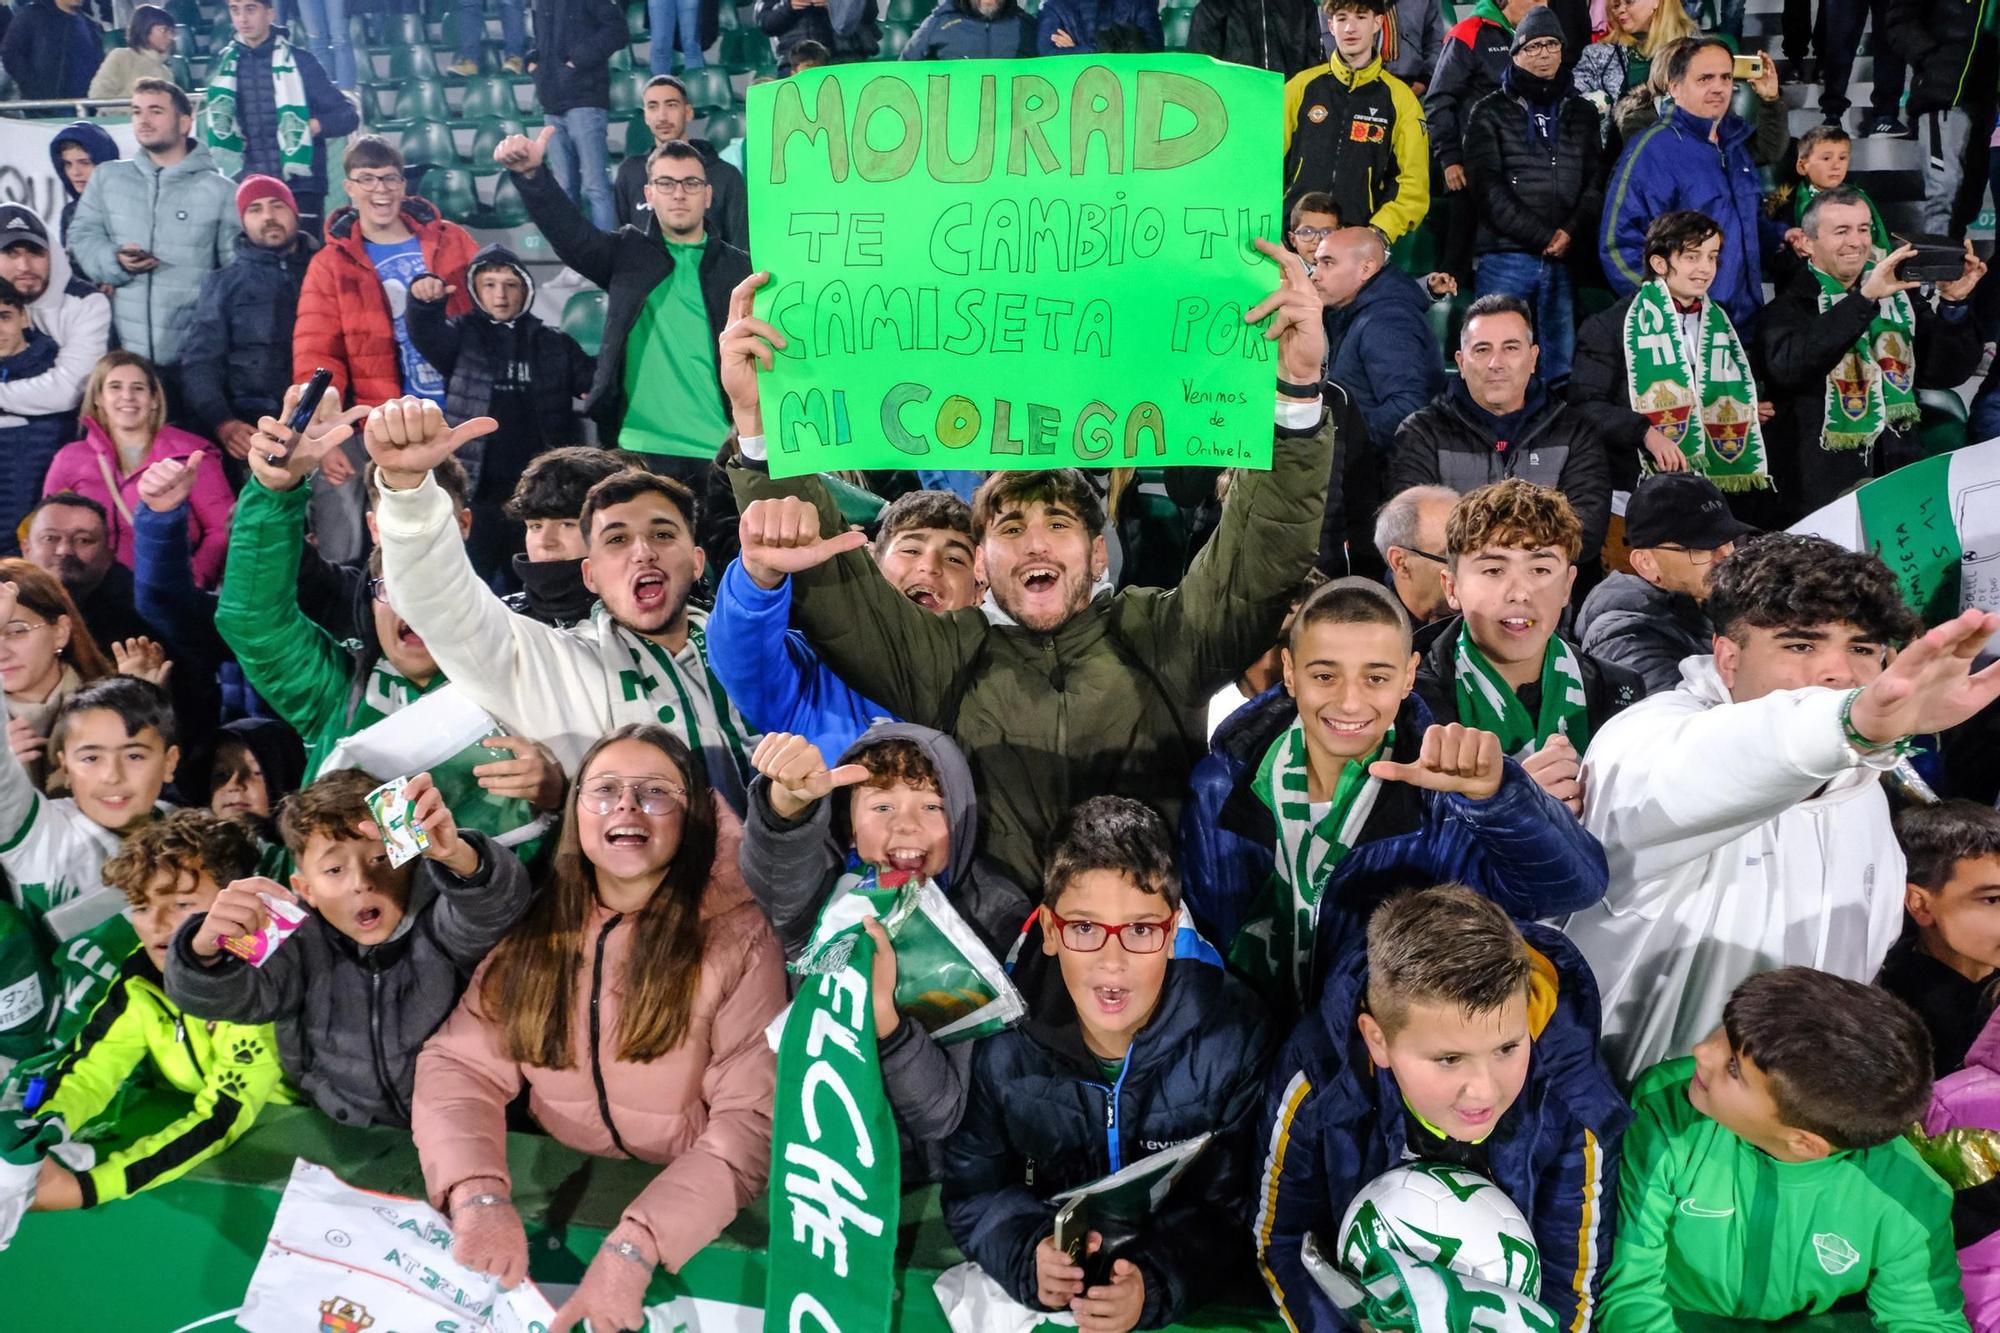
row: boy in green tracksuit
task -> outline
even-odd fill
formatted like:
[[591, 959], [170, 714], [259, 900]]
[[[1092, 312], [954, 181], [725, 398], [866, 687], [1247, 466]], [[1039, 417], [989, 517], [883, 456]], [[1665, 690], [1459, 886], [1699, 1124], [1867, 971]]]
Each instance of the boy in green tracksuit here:
[[126, 958], [117, 983], [98, 1003], [83, 1028], [50, 1071], [32, 1083], [24, 1110], [40, 1119], [59, 1119], [73, 1133], [116, 1107], [126, 1081], [148, 1060], [158, 1080], [193, 1099], [187, 1114], [81, 1172], [72, 1172], [51, 1158], [44, 1160], [33, 1206], [39, 1211], [93, 1206], [171, 1181], [227, 1147], [248, 1130], [265, 1103], [287, 1101], [273, 1028], [189, 1019], [166, 996], [160, 971], [173, 933], [187, 917], [203, 913], [224, 885], [254, 873], [258, 847], [245, 825], [198, 810], [181, 809], [132, 834], [104, 867], [104, 880], [125, 894], [142, 946]]
[[1951, 1192], [1900, 1136], [1928, 1107], [1931, 1088], [1929, 1041], [1918, 1015], [1885, 991], [1794, 966], [1753, 976], [1737, 987], [1725, 1006], [1723, 1027], [1696, 1046], [1693, 1057], [1663, 1062], [1642, 1075], [1632, 1094], [1636, 1117], [1623, 1138], [1619, 1233], [1597, 1320], [1601, 1333], [1674, 1333], [1676, 1310], [1765, 1322], [1823, 1312], [1841, 1298], [1864, 1292], [1876, 1327], [1886, 1333], [1965, 1333], [1967, 1327], [1950, 1218]]

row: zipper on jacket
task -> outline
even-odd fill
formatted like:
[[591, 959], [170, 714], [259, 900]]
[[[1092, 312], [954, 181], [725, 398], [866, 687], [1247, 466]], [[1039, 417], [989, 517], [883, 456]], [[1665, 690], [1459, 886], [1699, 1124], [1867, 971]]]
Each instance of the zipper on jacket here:
[[406, 1124], [410, 1118], [410, 1112], [389, 1072], [382, 1037], [381, 992], [382, 973], [371, 959], [370, 972], [369, 1022], [372, 1053], [378, 1083], [389, 1105]]
[[1107, 1088], [1106, 1132], [1110, 1171], [1115, 1172], [1123, 1167], [1122, 1150], [1118, 1129], [1119, 1100], [1123, 1085], [1131, 1066], [1133, 1050], [1136, 1045], [1136, 1038], [1133, 1045], [1128, 1047], [1127, 1054], [1114, 1084]]
[[198, 1076], [205, 1082], [206, 1072], [196, 1050], [183, 1015], [175, 1018], [175, 1038], [183, 1045]]
[[622, 919], [622, 913], [611, 917], [601, 929], [595, 946], [589, 1008], [589, 1036], [591, 1073], [601, 1117], [615, 1147], [627, 1157], [635, 1156], [624, 1142], [612, 1118], [600, 1054], [601, 1035], [600, 1004], [604, 957], [609, 934]]

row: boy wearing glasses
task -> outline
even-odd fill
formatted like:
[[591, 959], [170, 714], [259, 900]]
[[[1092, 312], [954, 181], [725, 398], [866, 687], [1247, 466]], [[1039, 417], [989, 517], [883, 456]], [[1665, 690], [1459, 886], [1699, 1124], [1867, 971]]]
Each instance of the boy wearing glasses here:
[[1641, 675], [1648, 693], [1674, 689], [1681, 683], [1681, 660], [1711, 652], [1715, 630], [1704, 609], [1714, 569], [1752, 529], [1733, 516], [1721, 491], [1707, 477], [1695, 472], [1662, 472], [1646, 477], [1632, 493], [1625, 514], [1632, 573], [1613, 572], [1586, 597], [1574, 622], [1580, 644], [1586, 656], [1627, 668]]
[[[1152, 809], [1130, 798], [1102, 796], [1078, 805], [1061, 824], [1046, 865], [1044, 900], [1014, 973], [1030, 1012], [1019, 1027], [976, 1044], [964, 1119], [947, 1145], [942, 1200], [947, 1226], [960, 1249], [1015, 1300], [1032, 1309], [1069, 1311], [1085, 1329], [1109, 1333], [1173, 1323], [1214, 1295], [1250, 1258], [1245, 1251], [1262, 1075], [1277, 1033], [1253, 993], [1222, 969], [1192, 931], [1178, 931], [1180, 884], [1167, 825]], [[1107, 1239], [1093, 1229], [1075, 1260], [1054, 1246], [1055, 1196], [1205, 1133], [1214, 1136], [1135, 1235]]]
[[[343, 1125], [385, 1124], [407, 1129], [418, 1051], [455, 1006], [468, 977], [528, 906], [530, 877], [513, 852], [477, 832], [461, 829], [428, 774], [419, 774], [405, 787], [412, 823], [430, 840], [420, 860], [394, 867], [365, 799], [379, 780], [357, 769], [342, 769], [320, 777], [279, 808], [279, 831], [297, 867], [290, 877], [291, 893], [270, 878], [236, 879], [173, 935], [164, 967], [166, 996], [192, 1017], [244, 1024], [275, 1024], [279, 1056], [288, 1080], [325, 1113]], [[270, 927], [271, 911], [261, 895], [294, 900], [311, 909], [303, 923], [254, 966], [223, 945]]]

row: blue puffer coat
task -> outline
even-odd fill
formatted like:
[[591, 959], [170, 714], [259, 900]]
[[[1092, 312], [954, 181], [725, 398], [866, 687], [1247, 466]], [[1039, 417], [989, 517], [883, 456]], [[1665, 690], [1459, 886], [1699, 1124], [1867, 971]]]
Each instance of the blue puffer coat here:
[[239, 234], [234, 261], [209, 276], [194, 310], [182, 360], [183, 386], [189, 405], [206, 432], [213, 435], [224, 421], [239, 420], [254, 426], [261, 416], [277, 416], [292, 378], [293, 334], [300, 289], [318, 243], [303, 231], [283, 250], [264, 249]]
[[[1558, 916], [1598, 902], [1607, 890], [1608, 874], [1603, 847], [1574, 817], [1509, 758], [1498, 793], [1483, 801], [1385, 782], [1353, 848], [1337, 867], [1322, 896], [1315, 955], [1322, 971], [1357, 943], [1374, 908], [1398, 890], [1459, 882], [1490, 898], [1519, 921]], [[1269, 748], [1298, 715], [1295, 703], [1280, 684], [1245, 704], [1218, 729], [1209, 756], [1195, 768], [1180, 830], [1186, 902], [1203, 934], [1227, 956], [1239, 926], [1252, 910], [1272, 871], [1277, 832], [1273, 815], [1252, 790], [1257, 768]], [[1393, 760], [1413, 763], [1433, 717], [1414, 693], [1406, 698], [1397, 717]]]
[[1174, 1322], [1249, 1267], [1248, 1230], [1264, 1074], [1278, 1035], [1255, 996], [1207, 957], [1190, 956], [1183, 930], [1154, 1015], [1136, 1037], [1116, 1082], [1109, 1085], [1088, 1048], [1056, 961], [1042, 954], [1039, 928], [1029, 930], [1015, 978], [1030, 1007], [1022, 1025], [976, 1044], [964, 1117], [946, 1145], [942, 1206], [954, 1243], [1019, 1302], [1036, 1304], [1034, 1247], [1053, 1232], [1054, 1196], [1203, 1133], [1216, 1134], [1142, 1232], [1126, 1245], [1106, 1236], [1109, 1253], [1133, 1261], [1144, 1279], [1145, 1299], [1138, 1327], [1151, 1328]]
[[[51, 461], [74, 435], [76, 420], [74, 411], [30, 416], [0, 414], [0, 556], [19, 555], [17, 527], [38, 499]], [[0, 359], [0, 383], [27, 379], [47, 372], [55, 365], [59, 349], [55, 339], [30, 326], [26, 331], [26, 345], [17, 353]]]
[[1015, 0], [1004, 0], [1001, 8], [991, 19], [980, 15], [973, 0], [943, 0], [917, 29], [900, 57], [905, 60], [978, 59], [1004, 59], [1035, 55], [1036, 20], [1022, 11]]
[[1385, 267], [1368, 280], [1346, 307], [1329, 307], [1324, 313], [1329, 349], [1328, 378], [1347, 391], [1367, 424], [1370, 452], [1377, 458], [1386, 458], [1394, 447], [1399, 426], [1446, 389], [1445, 356], [1427, 317], [1433, 301], [1414, 279], [1394, 267]]
[[[1098, 34], [1104, 29], [1115, 26], [1132, 28], [1144, 35], [1149, 50], [1162, 51], [1164, 43], [1159, 6], [1146, 0], [1046, 0], [1037, 15], [1037, 50], [1042, 55], [1093, 53], [1098, 50]], [[1051, 39], [1058, 30], [1067, 33], [1075, 45], [1066, 48], [1055, 45]]]
[[[1535, 956], [1529, 1011], [1533, 1042], [1526, 1085], [1483, 1145], [1487, 1171], [1529, 1221], [1541, 1257], [1541, 1300], [1564, 1329], [1589, 1327], [1612, 1251], [1620, 1141], [1631, 1114], [1598, 1055], [1599, 1001], [1591, 970], [1569, 940], [1554, 928], [1524, 923], [1521, 930]], [[1365, 1003], [1368, 968], [1365, 948], [1351, 949], [1329, 978], [1319, 1004], [1292, 1033], [1267, 1080], [1266, 1126], [1269, 1156], [1259, 1188], [1255, 1234], [1260, 1267], [1290, 1326], [1304, 1333], [1334, 1333], [1352, 1328], [1305, 1270], [1300, 1251], [1308, 1232], [1330, 1251], [1345, 1210], [1362, 1186], [1403, 1161], [1409, 1136], [1407, 1110], [1393, 1073], [1373, 1066], [1355, 1022]]]

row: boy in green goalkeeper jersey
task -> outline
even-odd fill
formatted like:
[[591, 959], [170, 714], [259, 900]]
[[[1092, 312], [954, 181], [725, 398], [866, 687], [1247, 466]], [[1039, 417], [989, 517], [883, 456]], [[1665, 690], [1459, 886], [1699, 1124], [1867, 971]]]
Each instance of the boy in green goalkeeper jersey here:
[[1737, 987], [1725, 1006], [1723, 1027], [1696, 1046], [1694, 1056], [1658, 1064], [1641, 1077], [1632, 1094], [1636, 1117], [1623, 1139], [1619, 1234], [1597, 1321], [1601, 1333], [1674, 1333], [1676, 1310], [1765, 1322], [1825, 1311], [1837, 1301], [1864, 1292], [1876, 1327], [1886, 1333], [1963, 1333], [1967, 1328], [1950, 1217], [1951, 1192], [1900, 1135], [1926, 1112], [1931, 1090], [1930, 1040], [1915, 1012], [1886, 992], [1808, 968], [1791, 967], [1752, 976]]

